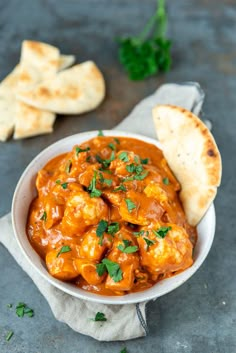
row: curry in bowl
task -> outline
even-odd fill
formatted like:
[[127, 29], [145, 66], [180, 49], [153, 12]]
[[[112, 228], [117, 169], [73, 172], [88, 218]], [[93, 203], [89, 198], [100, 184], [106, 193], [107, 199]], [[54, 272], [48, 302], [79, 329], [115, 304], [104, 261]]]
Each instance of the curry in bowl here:
[[72, 282], [82, 289], [102, 295], [122, 295], [147, 289], [162, 279], [172, 276], [190, 267], [193, 263], [192, 252], [197, 240], [196, 228], [188, 224], [178, 194], [180, 186], [170, 169], [160, 149], [153, 145], [140, 140], [124, 137], [98, 136], [80, 145], [76, 145], [71, 152], [60, 155], [50, 161], [38, 173], [36, 181], [37, 197], [32, 201], [28, 215], [27, 228], [28, 237], [34, 249], [45, 261], [50, 274], [60, 280]]

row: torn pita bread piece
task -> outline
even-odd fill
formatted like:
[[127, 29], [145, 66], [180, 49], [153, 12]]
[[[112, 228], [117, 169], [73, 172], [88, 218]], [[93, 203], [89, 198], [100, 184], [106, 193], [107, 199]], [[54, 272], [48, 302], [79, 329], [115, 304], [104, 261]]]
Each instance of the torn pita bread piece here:
[[[19, 68], [19, 76], [17, 88], [17, 92], [22, 92], [33, 87], [38, 83], [48, 77], [53, 78], [58, 70], [59, 66], [60, 53], [57, 48], [45, 43], [30, 41], [24, 41], [22, 44], [21, 56]], [[15, 117], [15, 126], [14, 139], [22, 138], [52, 132], [55, 119], [55, 114], [50, 113], [39, 109], [33, 109], [28, 105], [18, 101], [16, 102]]]
[[15, 96], [19, 75], [19, 64], [14, 69], [0, 84], [0, 141], [6, 141], [12, 134], [14, 129], [15, 121], [15, 111], [16, 101]]
[[58, 70], [61, 71], [73, 65], [76, 59], [74, 55], [60, 55], [59, 62], [59, 66]]
[[60, 114], [77, 114], [86, 112], [95, 109], [100, 104], [104, 97], [105, 93], [105, 84], [102, 74], [93, 61], [88, 61], [81, 64], [76, 65], [69, 69], [59, 72], [54, 78], [48, 79], [37, 85], [33, 88], [24, 92], [22, 91], [17, 94], [17, 98], [23, 102], [36, 108], [46, 110]]
[[209, 130], [199, 118], [190, 112], [180, 107], [168, 105], [158, 105], [153, 110], [153, 118], [158, 138], [162, 146], [164, 155], [170, 167], [177, 178], [181, 185], [180, 198], [182, 202], [188, 222], [193, 226], [197, 225], [204, 215], [213, 201], [217, 192], [217, 188], [220, 184], [221, 180], [222, 166], [220, 154], [214, 139]]
[[42, 134], [51, 133], [53, 130], [53, 125], [56, 118], [56, 114], [46, 111], [40, 110], [36, 108], [32, 107], [21, 102], [16, 105], [16, 115], [18, 119], [18, 124], [16, 125], [14, 137], [16, 139], [24, 138]]

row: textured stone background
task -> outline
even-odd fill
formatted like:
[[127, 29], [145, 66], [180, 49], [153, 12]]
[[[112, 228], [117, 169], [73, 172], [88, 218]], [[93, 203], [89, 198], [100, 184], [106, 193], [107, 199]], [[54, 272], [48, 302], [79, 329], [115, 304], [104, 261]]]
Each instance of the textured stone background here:
[[[213, 122], [213, 133], [223, 156], [223, 181], [215, 203], [217, 216], [216, 236], [211, 252], [200, 270], [185, 284], [171, 293], [148, 305], [147, 315], [150, 329], [149, 337], [127, 342], [100, 343], [90, 338], [78, 334], [54, 319], [47, 304], [32, 282], [22, 271], [4, 248], [0, 245], [0, 267], [1, 271], [0, 292], [0, 353], [68, 353], [119, 352], [122, 347], [127, 346], [128, 352], [189, 353], [236, 353], [236, 326], [235, 233], [235, 183], [236, 128], [235, 118], [236, 110], [236, 0], [182, 0], [168, 1], [169, 16], [170, 20], [169, 33], [173, 41], [173, 56], [174, 64], [170, 73], [141, 82], [135, 83], [128, 80], [117, 60], [117, 48], [114, 38], [118, 36], [137, 33], [155, 8], [155, 0], [143, 1], [139, 0], [0, 0], [0, 80], [10, 71], [18, 61], [21, 41], [26, 38], [45, 41], [59, 46], [62, 52], [76, 54], [78, 62], [88, 59], [94, 59], [104, 73], [107, 84], [107, 96], [105, 102], [94, 112], [78, 117], [58, 117], [53, 134], [20, 141], [11, 140], [5, 144], [0, 144], [0, 216], [10, 211], [11, 199], [16, 183], [24, 168], [40, 150], [62, 137], [81, 131], [100, 128], [111, 128], [124, 118], [139, 100], [151, 93], [163, 82], [198, 81], [206, 92], [207, 96], [204, 106], [205, 117]], [[19, 319], [5, 307], [8, 302], [16, 303], [23, 300], [35, 309], [35, 317], [31, 319]], [[16, 332], [10, 342], [5, 342], [6, 332], [11, 329]]]

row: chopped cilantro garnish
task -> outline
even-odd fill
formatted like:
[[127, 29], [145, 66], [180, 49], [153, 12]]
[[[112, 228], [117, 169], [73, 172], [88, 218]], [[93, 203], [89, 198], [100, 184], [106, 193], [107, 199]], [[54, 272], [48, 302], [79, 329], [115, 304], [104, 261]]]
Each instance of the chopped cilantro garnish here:
[[120, 186], [114, 189], [114, 192], [121, 191], [125, 191], [123, 192], [127, 191], [126, 187], [122, 184], [120, 184]]
[[82, 149], [79, 147], [77, 147], [75, 148], [76, 152], [76, 156], [78, 156], [78, 154], [82, 152], [86, 152], [90, 150], [90, 147], [84, 148], [86, 149]]
[[121, 252], [129, 254], [129, 253], [133, 253], [137, 251], [138, 250], [138, 246], [130, 246], [130, 241], [128, 240], [123, 240], [124, 245], [120, 244], [117, 247]]
[[106, 318], [104, 313], [100, 312], [97, 312], [94, 319], [92, 319], [96, 322], [97, 321], [107, 321], [107, 318]]
[[114, 236], [114, 234], [118, 232], [120, 228], [119, 225], [119, 223], [117, 222], [112, 222], [114, 223], [110, 223], [109, 227], [108, 225], [107, 233], [113, 236]]
[[68, 173], [69, 174], [71, 170], [72, 165], [72, 161], [70, 160], [69, 160], [66, 165], [65, 169], [66, 173]]
[[109, 159], [103, 159], [98, 155], [95, 156], [97, 161], [105, 168], [108, 168], [111, 162], [115, 159], [115, 154], [113, 150]]
[[120, 142], [118, 138], [114, 138], [114, 141], [118, 144], [120, 144]]
[[126, 152], [121, 152], [118, 156], [118, 158], [124, 162], [129, 162], [128, 153]]
[[96, 230], [96, 235], [100, 238], [99, 243], [99, 245], [102, 245], [103, 237], [103, 236], [106, 231], [108, 226], [108, 222], [104, 220], [101, 220], [98, 225], [98, 226]]
[[147, 170], [145, 171], [141, 174], [140, 175], [136, 175], [134, 176], [134, 180], [142, 180], [147, 176], [149, 172]]
[[99, 168], [99, 171], [104, 172], [110, 174], [112, 174], [112, 171], [108, 169]]
[[100, 190], [96, 189], [96, 179], [97, 173], [95, 170], [94, 175], [89, 185], [88, 190], [90, 191], [90, 195], [91, 199], [93, 197], [100, 197], [102, 193]]
[[96, 136], [104, 136], [104, 134], [102, 130], [98, 130], [98, 135]]
[[131, 173], [135, 172], [136, 168], [137, 167], [133, 164], [128, 165], [126, 166], [126, 170], [130, 173]]
[[8, 332], [6, 336], [6, 341], [9, 341], [12, 337], [14, 334], [14, 332], [12, 331], [8, 331]]
[[58, 179], [54, 182], [59, 185], [61, 184], [61, 181]]
[[136, 237], [140, 237], [138, 236], [144, 235], [145, 231], [143, 230], [142, 230], [138, 232], [133, 232], [133, 235]]
[[101, 263], [97, 264], [96, 265], [96, 272], [97, 272], [99, 276], [102, 276], [106, 271], [107, 273], [107, 270], [105, 264]]
[[105, 265], [108, 272], [110, 276], [114, 281], [114, 282], [118, 282], [122, 280], [123, 276], [123, 275], [122, 271], [118, 263], [112, 261], [106, 258], [105, 257], [102, 261], [103, 264]]
[[161, 227], [157, 230], [152, 230], [155, 235], [159, 238], [165, 238], [166, 234], [167, 236], [168, 231], [172, 229], [169, 225], [168, 227]]
[[114, 143], [109, 143], [108, 146], [110, 149], [115, 150], [116, 150], [116, 145], [115, 147]]
[[24, 303], [21, 302], [17, 304], [16, 309], [16, 313], [18, 317], [24, 317], [22, 316], [27, 315], [29, 317], [33, 317], [34, 315], [34, 313], [33, 309], [30, 308]]
[[40, 220], [46, 221], [47, 219], [47, 215], [46, 211], [44, 211], [42, 216], [41, 216]]
[[90, 162], [91, 158], [91, 156], [87, 156], [86, 158], [86, 162]]
[[120, 352], [121, 353], [128, 353], [127, 349], [126, 348], [125, 346]]
[[103, 177], [102, 173], [99, 173], [99, 179], [101, 183], [104, 183], [108, 185], [109, 186], [111, 186], [113, 181], [111, 180], [113, 179], [107, 179]]
[[166, 176], [165, 178], [162, 179], [164, 180], [162, 180], [165, 185], [168, 185], [169, 184], [169, 180]]
[[155, 241], [149, 239], [144, 237], [143, 239], [144, 239], [147, 245], [147, 251], [151, 245], [155, 244]]
[[66, 181], [65, 183], [61, 183], [61, 187], [64, 189], [67, 189], [68, 183]]
[[148, 158], [144, 158], [146, 159], [141, 159], [141, 164], [145, 164], [144, 165], [148, 164], [149, 160]]
[[130, 212], [137, 207], [136, 206], [130, 199], [125, 199], [125, 200], [127, 207], [128, 211]]
[[67, 246], [62, 246], [62, 247], [58, 253], [57, 253], [56, 257], [60, 256], [60, 254], [66, 253], [71, 251], [71, 250], [70, 246], [65, 245]]
[[140, 157], [139, 158], [136, 154], [134, 157], [134, 160], [137, 165], [138, 163], [139, 165], [139, 161]]

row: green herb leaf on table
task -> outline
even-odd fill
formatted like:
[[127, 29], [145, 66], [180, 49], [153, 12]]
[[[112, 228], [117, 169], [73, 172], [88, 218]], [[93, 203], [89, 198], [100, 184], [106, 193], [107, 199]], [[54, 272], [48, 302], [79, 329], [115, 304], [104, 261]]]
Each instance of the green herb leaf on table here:
[[90, 147], [84, 148], [86, 149], [82, 149], [79, 147], [77, 147], [75, 148], [76, 154], [77, 157], [79, 153], [86, 152], [90, 150]]
[[47, 215], [46, 211], [44, 211], [42, 216], [41, 216], [40, 220], [46, 221], [47, 219]]
[[94, 175], [88, 187], [88, 191], [90, 191], [90, 196], [91, 198], [96, 197], [100, 197], [102, 193], [102, 191], [98, 190], [96, 187], [96, 181], [97, 173], [95, 170]]
[[165, 178], [162, 179], [164, 180], [162, 180], [165, 185], [169, 185], [169, 180], [166, 176]]
[[123, 276], [123, 275], [122, 271], [118, 263], [112, 261], [106, 258], [105, 257], [102, 261], [103, 264], [105, 265], [108, 272], [108, 273], [113, 280], [114, 282], [118, 282], [122, 280]]
[[21, 302], [17, 304], [16, 309], [16, 313], [18, 317], [24, 317], [24, 315], [27, 315], [28, 317], [32, 317], [34, 316], [34, 312], [33, 309], [30, 308], [24, 303]]
[[121, 252], [126, 253], [128, 254], [133, 253], [138, 251], [138, 246], [130, 246], [130, 241], [126, 240], [123, 240], [124, 245], [120, 244], [117, 247]]
[[7, 335], [6, 336], [6, 341], [10, 341], [10, 340], [14, 334], [14, 332], [12, 331], [8, 331]]
[[12, 303], [11, 305], [10, 303], [6, 305], [7, 307], [8, 308], [12, 308]]
[[136, 208], [135, 202], [134, 204], [130, 199], [125, 199], [125, 200], [127, 207], [128, 211], [130, 212], [134, 209]]
[[161, 71], [169, 71], [171, 64], [171, 56], [170, 51], [171, 45], [171, 41], [166, 38], [167, 16], [165, 8], [165, 0], [159, 0], [157, 3], [157, 9], [154, 15], [150, 18], [141, 34], [136, 37], [130, 37], [119, 39], [119, 60], [127, 72], [131, 80], [142, 80]]
[[108, 318], [106, 318], [104, 313], [100, 312], [97, 312], [94, 319], [92, 319], [96, 322], [99, 321], [103, 321], [103, 322], [108, 320], [106, 319]]
[[127, 349], [126, 348], [125, 346], [120, 352], [121, 353], [128, 353]]
[[161, 239], [165, 238], [166, 234], [167, 236], [168, 231], [172, 229], [169, 225], [168, 227], [161, 227], [157, 230], [152, 230], [153, 232], [158, 238], [163, 238]]
[[58, 253], [57, 253], [56, 257], [59, 257], [61, 254], [66, 253], [71, 251], [71, 250], [70, 246], [65, 245], [67, 246], [62, 246], [62, 247]]

